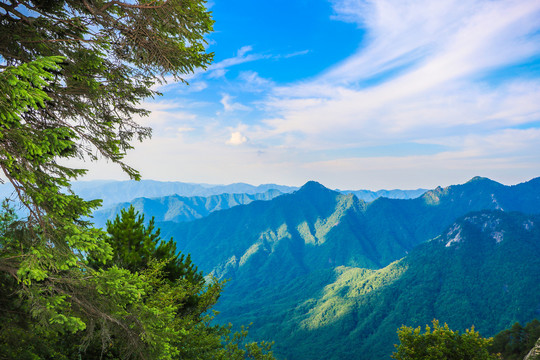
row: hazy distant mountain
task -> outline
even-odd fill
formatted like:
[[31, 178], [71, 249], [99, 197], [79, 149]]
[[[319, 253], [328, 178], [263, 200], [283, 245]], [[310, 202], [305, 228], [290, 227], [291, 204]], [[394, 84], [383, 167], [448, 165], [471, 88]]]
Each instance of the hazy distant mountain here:
[[[265, 184], [257, 186], [243, 183], [224, 185], [201, 184], [177, 182], [164, 182], [151, 180], [131, 181], [107, 181], [84, 181], [74, 182], [72, 187], [75, 193], [86, 199], [103, 199], [103, 206], [107, 207], [117, 203], [129, 202], [137, 198], [157, 198], [172, 195], [176, 195], [188, 197], [199, 196], [205, 197], [223, 194], [253, 194], [262, 193], [272, 190], [277, 190], [283, 193], [289, 193], [299, 189], [298, 187], [270, 184]], [[399, 190], [381, 190], [377, 191], [363, 190], [335, 190], [345, 194], [353, 193], [360, 199], [367, 201], [372, 201], [381, 196], [390, 198], [407, 199], [414, 198], [422, 195], [426, 190], [422, 189], [412, 190]]]
[[[265, 184], [257, 186], [241, 183], [225, 185], [219, 185], [173, 182], [166, 182], [150, 180], [132, 181], [96, 180], [92, 181], [77, 181], [72, 184], [73, 191], [86, 200], [103, 199], [102, 207], [107, 208], [122, 203], [130, 202], [138, 198], [156, 198], [174, 195], [189, 197], [206, 197], [224, 194], [246, 194], [251, 195], [266, 192], [270, 190], [277, 190], [283, 193], [289, 193], [299, 189], [298, 187], [270, 184]], [[422, 189], [412, 190], [397, 190], [381, 190], [377, 191], [363, 190], [335, 190], [344, 194], [352, 193], [364, 201], [372, 201], [379, 197], [406, 199], [415, 198], [422, 195], [426, 190]], [[14, 195], [13, 189], [10, 184], [0, 184], [0, 199]]]
[[[540, 213], [540, 178], [514, 186], [506, 186], [484, 178], [474, 178], [466, 184], [434, 189], [415, 199], [404, 200], [383, 198], [367, 203], [350, 194], [346, 195], [330, 190], [315, 182], [310, 182], [294, 193], [282, 195], [270, 201], [256, 202], [213, 213], [202, 219], [180, 224], [169, 222], [159, 224], [165, 237], [174, 236], [180, 250], [189, 253], [200, 269], [219, 277], [231, 279], [219, 303], [220, 319], [237, 323], [255, 322], [250, 330], [256, 338], [274, 338], [284, 343], [277, 345], [281, 353], [293, 359], [330, 359], [341, 348], [340, 360], [353, 343], [367, 354], [370, 347], [375, 351], [393, 351], [386, 347], [393, 335], [396, 316], [376, 309], [381, 300], [382, 309], [393, 309], [394, 296], [400, 296], [404, 305], [437, 309], [430, 298], [424, 300], [406, 292], [398, 293], [386, 286], [397, 281], [404, 268], [391, 263], [404, 257], [419, 245], [442, 233], [459, 218], [473, 211], [490, 210], [518, 211], [528, 213]], [[340, 296], [348, 298], [349, 287], [356, 286], [353, 281], [365, 281], [365, 290], [385, 286], [385, 300], [357, 297], [353, 303], [367, 301], [367, 308], [350, 308], [341, 303]], [[528, 309], [512, 307], [499, 318], [494, 314], [486, 331], [499, 331], [527, 315]], [[431, 288], [432, 270], [423, 275], [426, 281], [419, 279], [402, 288]], [[431, 320], [408, 312], [407, 324], [427, 323]], [[374, 334], [381, 329], [392, 332], [376, 347]], [[346, 270], [352, 280], [339, 288], [333, 285]], [[422, 261], [426, 264], [447, 264], [435, 256], [431, 260], [427, 249]], [[433, 311], [425, 314], [445, 320], [452, 312]], [[514, 297], [528, 297], [525, 288], [512, 288]], [[540, 276], [538, 265], [530, 269], [523, 265], [537, 281]], [[500, 269], [508, 269], [503, 255], [508, 249], [498, 255]], [[527, 252], [534, 255], [539, 242], [534, 240]], [[502, 229], [503, 236], [509, 236], [512, 226]], [[319, 312], [326, 319], [314, 320]], [[286, 342], [289, 335], [294, 335], [294, 341]], [[343, 344], [333, 348], [330, 343]], [[483, 278], [478, 272], [477, 282]], [[540, 309], [540, 304], [531, 309]], [[539, 220], [531, 218], [533, 224]], [[339, 290], [330, 291], [332, 286]], [[351, 331], [351, 337], [344, 336]]]
[[107, 220], [113, 220], [116, 216], [123, 209], [133, 205], [136, 210], [145, 215], [145, 220], [149, 221], [152, 216], [158, 221], [166, 221], [181, 222], [190, 221], [204, 217], [215, 211], [231, 208], [231, 207], [250, 203], [256, 200], [270, 200], [282, 194], [279, 190], [272, 189], [263, 193], [249, 194], [226, 194], [214, 195], [207, 197], [184, 197], [177, 195], [163, 197], [151, 199], [145, 198], [139, 198], [132, 201], [118, 204], [105, 208], [100, 209], [93, 214], [93, 221], [96, 226], [100, 227], [104, 227]]
[[251, 194], [262, 193], [272, 190], [277, 190], [283, 193], [294, 191], [297, 187], [292, 187], [273, 184], [266, 184], [257, 186], [241, 183], [226, 185], [195, 184], [179, 182], [165, 182], [150, 180], [142, 180], [140, 181], [82, 181], [73, 183], [72, 188], [74, 192], [86, 200], [97, 199], [103, 199], [103, 207], [107, 207], [114, 204], [120, 203], [129, 202], [137, 198], [154, 198], [175, 195], [190, 197], [197, 196], [209, 197], [208, 196], [224, 194]]
[[343, 194], [353, 194], [363, 201], [369, 202], [373, 201], [380, 197], [384, 197], [394, 199], [413, 199], [422, 196], [428, 189], [404, 190], [395, 189], [393, 190], [380, 190], [376, 191], [364, 190], [341, 190], [337, 189], [337, 191]]

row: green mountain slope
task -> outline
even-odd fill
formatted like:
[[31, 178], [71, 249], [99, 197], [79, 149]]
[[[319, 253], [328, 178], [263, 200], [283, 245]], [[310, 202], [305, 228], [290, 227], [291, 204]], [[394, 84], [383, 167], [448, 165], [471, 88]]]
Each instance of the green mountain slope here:
[[417, 326], [429, 323], [434, 317], [448, 323], [451, 328], [464, 330], [472, 325], [485, 336], [490, 336], [518, 321], [524, 322], [540, 316], [540, 217], [497, 211], [470, 213], [448, 228], [441, 236], [413, 250], [407, 257], [379, 270], [343, 267], [299, 278], [287, 286], [261, 286], [255, 294], [245, 294], [241, 303], [234, 302], [234, 295], [226, 291], [220, 307], [225, 310], [222, 321], [253, 322], [252, 335], [261, 338], [276, 339], [276, 352], [281, 358], [296, 359], [387, 359], [397, 341], [396, 330], [401, 325]]
[[[257, 201], [250, 204], [216, 212], [202, 219], [182, 224], [160, 223], [164, 236], [173, 236], [182, 252], [189, 252], [201, 270], [231, 280], [218, 305], [221, 320], [236, 323], [253, 323], [251, 333], [258, 338], [275, 339], [278, 343], [278, 354], [289, 354], [288, 359], [328, 359], [368, 358], [358, 354], [390, 355], [399, 321], [411, 325], [429, 323], [434, 316], [448, 322], [452, 328], [468, 328], [478, 310], [492, 311], [483, 314], [490, 324], [477, 323], [478, 330], [489, 333], [504, 328], [526, 316], [521, 300], [528, 294], [525, 287], [515, 288], [516, 279], [531, 273], [538, 279], [538, 267], [512, 273], [509, 269], [518, 264], [506, 265], [504, 256], [512, 249], [497, 253], [498, 260], [488, 267], [476, 266], [482, 271], [469, 273], [466, 261], [475, 259], [475, 253], [463, 256], [462, 266], [452, 270], [458, 275], [450, 277], [444, 288], [440, 281], [442, 274], [419, 265], [410, 273], [408, 262], [417, 257], [420, 265], [445, 263], [444, 270], [460, 263], [457, 258], [448, 263], [436, 256], [438, 249], [422, 246], [418, 251], [413, 249], [447, 230], [457, 219], [468, 213], [485, 209], [540, 213], [540, 178], [514, 186], [507, 186], [482, 178], [475, 178], [468, 183], [429, 191], [419, 198], [410, 200], [380, 198], [368, 204], [351, 195], [343, 195], [310, 181], [298, 191], [263, 202]], [[506, 284], [512, 297], [504, 305], [508, 310], [488, 310], [492, 303], [478, 302], [486, 294], [493, 300], [492, 285], [483, 286], [483, 272], [498, 266], [507, 272]], [[474, 284], [478, 297], [468, 295], [472, 288], [459, 288], [463, 279]], [[435, 299], [413, 295], [439, 291], [449, 295]], [[345, 301], [351, 288], [357, 295], [353, 301]], [[527, 248], [522, 255], [535, 254], [534, 249]], [[439, 246], [445, 251], [454, 247]], [[408, 254], [407, 259], [394, 263]], [[410, 276], [411, 282], [402, 282]], [[485, 251], [479, 244], [478, 251]], [[506, 291], [499, 287], [498, 292]]]

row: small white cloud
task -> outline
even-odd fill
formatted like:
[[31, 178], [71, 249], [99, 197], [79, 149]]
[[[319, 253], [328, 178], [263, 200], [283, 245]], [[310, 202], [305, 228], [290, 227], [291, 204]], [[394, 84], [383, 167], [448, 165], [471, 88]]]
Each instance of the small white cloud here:
[[[208, 72], [210, 76], [217, 77], [217, 75], [223, 76], [225, 74], [224, 69], [233, 66], [262, 59], [266, 59], [272, 57], [268, 55], [256, 54], [248, 54], [253, 50], [251, 46], [242, 46], [237, 52], [236, 56], [229, 58], [223, 60], [219, 62], [213, 64], [208, 67]], [[218, 70], [222, 70], [221, 72], [217, 72]]]
[[220, 101], [223, 106], [225, 111], [230, 111], [241, 110], [243, 111], [250, 110], [250, 108], [246, 106], [239, 103], [234, 102], [233, 100], [234, 98], [227, 94], [222, 94], [222, 98]]
[[270, 80], [260, 77], [258, 73], [253, 71], [242, 71], [237, 78], [243, 82], [240, 86], [243, 91], [256, 92], [261, 92], [273, 86], [275, 84]]
[[240, 132], [241, 131], [235, 131], [237, 132], [232, 132], [231, 135], [230, 139], [226, 142], [227, 144], [236, 146], [241, 145], [247, 142], [248, 140], [249, 139]]
[[208, 78], [213, 79], [221, 78], [224, 77], [228, 70], [220, 68], [222, 69], [217, 69], [209, 71], [208, 76]]
[[284, 55], [283, 57], [285, 58], [289, 58], [299, 56], [308, 54], [311, 51], [309, 50], [302, 50], [304, 51], [299, 51]]
[[189, 90], [191, 92], [198, 92], [203, 90], [207, 88], [208, 86], [209, 85], [205, 82], [201, 81], [193, 83], [186, 89]]
[[253, 50], [252, 46], [242, 46], [237, 52], [237, 57], [241, 58], [242, 57], [247, 53]]

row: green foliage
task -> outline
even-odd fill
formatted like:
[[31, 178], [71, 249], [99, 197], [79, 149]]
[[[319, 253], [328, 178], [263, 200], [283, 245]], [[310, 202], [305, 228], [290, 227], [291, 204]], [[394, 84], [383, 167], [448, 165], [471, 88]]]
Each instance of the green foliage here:
[[414, 329], [403, 325], [398, 331], [400, 344], [396, 346], [396, 352], [393, 353], [392, 358], [398, 360], [498, 360], [498, 356], [490, 354], [487, 349], [492, 339], [482, 338], [479, 333], [474, 331], [474, 326], [461, 334], [457, 331], [451, 330], [447, 324], [440, 326], [438, 320], [433, 320], [433, 329], [426, 325], [424, 333], [421, 333], [421, 327]]
[[[149, 136], [150, 129], [141, 127], [132, 120], [132, 115], [146, 115], [147, 111], [137, 107], [143, 99], [158, 94], [150, 88], [157, 80], [157, 76], [171, 75], [177, 80], [199, 68], [207, 67], [214, 55], [206, 53], [204, 36], [212, 30], [213, 22], [203, 0], [143, 0], [131, 2], [109, 1], [76, 1], [72, 0], [42, 1], [19, 0], [0, 3], [3, 21], [0, 25], [0, 33], [11, 35], [0, 37], [0, 54], [8, 66], [24, 65], [42, 57], [63, 56], [61, 68], [53, 68], [44, 90], [48, 97], [43, 107], [43, 98], [38, 102], [42, 105], [24, 113], [21, 118], [35, 129], [69, 129], [68, 139], [75, 143], [67, 157], [86, 156], [96, 159], [96, 152], [118, 164], [132, 176], [138, 177], [137, 172], [122, 162], [125, 151], [131, 148], [130, 140]], [[66, 170], [58, 166], [57, 170], [64, 174]]]
[[495, 335], [489, 349], [491, 353], [500, 354], [504, 360], [522, 360], [534, 346], [536, 342], [540, 337], [540, 321], [534, 319], [523, 327], [518, 321], [509, 329], [504, 330]]
[[196, 267], [192, 262], [189, 254], [185, 256], [176, 251], [176, 244], [172, 238], [167, 241], [163, 241], [160, 237], [160, 229], [155, 229], [154, 218], [149, 221], [148, 225], [145, 225], [144, 215], [137, 213], [132, 205], [126, 210], [122, 210], [115, 220], [107, 222], [107, 232], [109, 235], [107, 241], [111, 246], [113, 250], [113, 257], [110, 262], [135, 272], [148, 267], [148, 263], [153, 259], [167, 260], [163, 270], [169, 280], [173, 281], [177, 279], [184, 278], [193, 283], [200, 283], [204, 282], [202, 274], [198, 272]]
[[[70, 190], [70, 181], [85, 173], [85, 169], [74, 169], [60, 164], [74, 158], [96, 159], [103, 157], [117, 164], [132, 178], [139, 179], [139, 173], [124, 163], [123, 158], [134, 139], [142, 140], [150, 135], [150, 129], [142, 127], [132, 120], [134, 116], [147, 115], [148, 111], [137, 106], [143, 99], [157, 95], [151, 86], [168, 74], [183, 82], [182, 76], [210, 63], [213, 54], [206, 54], [204, 35], [211, 31], [213, 22], [203, 0], [77, 1], [73, 0], [48, 1], [0, 1], [0, 58], [0, 165], [3, 179], [10, 182], [27, 214], [26, 218], [20, 220], [6, 204], [0, 212], [0, 356], [21, 359], [115, 358], [164, 359], [184, 358], [181, 354], [197, 344], [198, 334], [211, 333], [212, 351], [217, 355], [226, 350], [221, 341], [227, 331], [209, 326], [210, 316], [203, 315], [216, 303], [222, 283], [206, 284], [187, 258], [177, 257], [173, 242], [160, 242], [159, 232], [139, 226], [136, 221], [126, 225], [143, 241], [138, 247], [148, 257], [138, 262], [134, 249], [123, 253], [112, 247], [114, 236], [122, 237], [128, 230], [125, 226], [110, 238], [84, 220], [100, 201], [84, 201]], [[186, 311], [186, 305], [193, 296], [198, 299]]]
[[[127, 296], [134, 296], [139, 299], [131, 299], [136, 307], [128, 309], [124, 315], [145, 314], [143, 325], [147, 327], [140, 333], [145, 334], [144, 340], [155, 349], [162, 349], [163, 353], [154, 353], [151, 357], [170, 356], [174, 359], [273, 359], [269, 343], [245, 343], [247, 331], [232, 333], [230, 327], [211, 325], [213, 318], [209, 312], [216, 303], [225, 283], [214, 280], [206, 282], [189, 258], [177, 253], [174, 240], [162, 241], [159, 229], [155, 229], [153, 219], [145, 226], [144, 217], [131, 207], [107, 224], [107, 242], [113, 250], [113, 256], [103, 264], [98, 261], [91, 260], [90, 265], [100, 272], [108, 274], [107, 281], [101, 283], [98, 291], [107, 286], [114, 288], [124, 283], [122, 290], [110, 291], [116, 298], [112, 300], [117, 303]], [[120, 333], [107, 337], [107, 346], [94, 342], [89, 344], [82, 354], [89, 357], [97, 355], [112, 359], [122, 358], [127, 351], [121, 347], [125, 341]], [[140, 282], [129, 282], [129, 278], [123, 277], [133, 273], [142, 278]], [[148, 312], [154, 317], [148, 319]]]

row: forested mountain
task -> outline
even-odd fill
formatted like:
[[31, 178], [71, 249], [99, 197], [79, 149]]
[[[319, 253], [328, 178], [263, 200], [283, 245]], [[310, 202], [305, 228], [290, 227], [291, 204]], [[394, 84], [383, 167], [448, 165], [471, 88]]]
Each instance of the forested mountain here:
[[[131, 205], [138, 211], [142, 213], [154, 216], [156, 221], [162, 221], [183, 222], [190, 221], [204, 217], [215, 211], [226, 209], [239, 205], [251, 203], [256, 200], [270, 200], [282, 194], [279, 190], [272, 189], [262, 193], [246, 194], [226, 194], [214, 195], [206, 197], [186, 197], [175, 195], [150, 199], [148, 198], [139, 198], [132, 201], [118, 204], [96, 211], [93, 215], [93, 221], [96, 226], [101, 227], [105, 226], [107, 220], [113, 220], [121, 210]], [[150, 217], [149, 215], [146, 220], [148, 221]]]
[[[220, 301], [221, 321], [253, 322], [252, 332], [256, 337], [279, 340], [275, 350], [290, 359], [377, 358], [391, 354], [396, 328], [402, 324], [413, 325], [428, 323], [435, 317], [463, 330], [474, 323], [481, 332], [492, 335], [517, 321], [526, 321], [540, 309], [539, 289], [535, 283], [540, 276], [537, 218], [506, 212], [540, 213], [540, 178], [514, 186], [506, 186], [484, 178], [475, 178], [467, 183], [429, 191], [419, 198], [405, 200], [380, 198], [370, 203], [330, 190], [315, 182], [309, 182], [296, 192], [280, 196], [270, 201], [257, 202], [213, 213], [203, 219], [181, 224], [166, 222], [160, 224], [165, 237], [173, 236], [182, 252], [189, 253], [202, 270], [231, 280]], [[469, 215], [454, 223], [458, 218], [479, 210], [497, 211]]]
[[540, 223], [540, 217], [497, 211], [485, 211], [467, 215], [446, 229], [442, 235], [412, 251], [408, 256], [380, 270], [370, 270], [343, 266], [300, 277], [284, 286], [280, 284], [271, 284], [259, 287], [255, 293], [244, 292], [240, 303], [231, 291], [225, 291], [221, 306], [223, 321], [240, 320], [246, 323], [253, 322], [252, 331], [255, 336], [275, 339], [277, 344], [275, 351], [285, 359], [387, 359], [397, 342], [396, 329], [403, 324], [414, 327], [424, 325], [436, 318], [448, 323], [451, 328], [464, 329], [472, 325], [485, 336], [492, 336], [516, 321], [525, 322], [540, 315]]
[[254, 270], [264, 272], [259, 262], [272, 262], [276, 256], [290, 274], [296, 268], [300, 273], [343, 265], [375, 269], [383, 267], [402, 257], [415, 246], [436, 236], [456, 219], [471, 211], [487, 209], [500, 209], [530, 213], [540, 212], [540, 178], [514, 186], [505, 186], [485, 178], [476, 178], [465, 184], [441, 188], [426, 192], [421, 198], [407, 200], [380, 198], [370, 203], [360, 200], [353, 195], [344, 195], [328, 189], [316, 182], [309, 182], [296, 192], [280, 196], [268, 202], [258, 202], [211, 214], [207, 217], [193, 222], [179, 224], [161, 223], [164, 233], [175, 237], [180, 250], [189, 252], [202, 269], [224, 275], [228, 272], [244, 271], [245, 265], [254, 261], [258, 263]]

